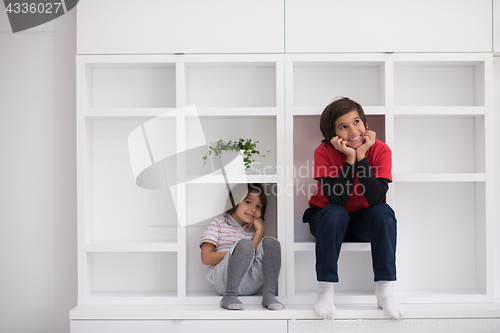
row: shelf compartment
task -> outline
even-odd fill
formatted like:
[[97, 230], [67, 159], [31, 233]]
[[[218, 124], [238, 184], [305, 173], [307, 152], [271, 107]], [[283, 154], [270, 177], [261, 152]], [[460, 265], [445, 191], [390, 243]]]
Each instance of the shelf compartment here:
[[149, 253], [129, 252], [128, 253], [122, 252], [118, 253], [110, 252], [87, 253], [88, 295], [91, 297], [155, 297], [176, 296], [177, 279], [176, 268], [177, 257], [176, 253], [165, 253], [153, 252]]
[[[320, 115], [310, 115], [306, 116], [293, 116], [293, 129], [294, 133], [307, 133], [307, 140], [303, 140], [299, 135], [294, 135], [293, 148], [293, 167], [294, 205], [293, 209], [294, 215], [294, 242], [305, 242], [314, 241], [314, 237], [310, 233], [308, 224], [302, 222], [302, 217], [304, 212], [309, 206], [308, 201], [317, 188], [317, 181], [314, 180], [314, 172], [313, 168], [314, 156], [314, 152], [324, 138], [319, 129]], [[385, 141], [385, 116], [381, 115], [367, 115], [368, 128], [376, 132], [378, 137], [381, 141]]]
[[462, 116], [438, 117], [419, 116], [415, 117], [395, 117], [394, 126], [393, 173], [398, 174], [403, 170], [406, 174], [437, 173], [484, 173], [485, 152], [484, 145], [485, 141], [484, 134], [484, 116], [468, 117]]
[[484, 106], [485, 95], [484, 86], [484, 63], [480, 62], [394, 62], [394, 106]]
[[[85, 179], [86, 177], [85, 190], [88, 204], [85, 216], [87, 235], [87, 242], [112, 242], [117, 241], [142, 242], [146, 241], [167, 242], [176, 242], [176, 232], [170, 232], [177, 229], [177, 214], [169, 189], [156, 189], [142, 188], [137, 186], [132, 171], [128, 143], [128, 136], [134, 129], [144, 123], [148, 119], [140, 118], [129, 119], [111, 120], [105, 119], [86, 119], [87, 130]], [[163, 126], [165, 139], [175, 143], [175, 119], [164, 118], [154, 123]]]
[[385, 67], [384, 62], [296, 62], [293, 65], [293, 105], [296, 107], [308, 107], [321, 105], [323, 108], [334, 100], [339, 97], [348, 97], [363, 105], [381, 106], [385, 105], [385, 99], [384, 94], [385, 90], [383, 82]]
[[171, 63], [143, 64], [137, 63], [135, 64], [93, 64], [87, 66], [87, 85], [90, 86], [88, 93], [86, 107], [91, 108], [170, 108], [176, 106], [176, 84], [175, 64]]
[[410, 291], [418, 295], [423, 291], [438, 293], [457, 294], [477, 290], [477, 294], [486, 294], [486, 265], [486, 226], [485, 217], [480, 213], [485, 211], [485, 188], [484, 183], [465, 182], [461, 183], [396, 183], [394, 187], [395, 193], [395, 210], [398, 221], [398, 247], [397, 251], [398, 289]]
[[471, 289], [469, 290], [465, 289], [447, 290], [428, 290], [422, 289], [417, 292], [414, 290], [408, 290], [400, 289], [398, 283], [395, 284], [394, 292], [397, 299], [402, 303], [453, 303], [457, 304], [462, 303], [481, 303], [492, 302], [492, 297], [485, 294], [478, 290]]
[[[336, 301], [337, 303], [337, 292], [346, 295], [367, 295], [371, 299], [374, 295], [375, 284], [373, 281], [373, 274], [371, 252], [367, 251], [341, 251], [338, 262], [339, 282], [335, 284]], [[310, 294], [316, 293], [318, 284], [317, 282], [315, 266], [316, 262], [315, 253], [312, 251], [300, 251], [294, 253], [295, 275], [295, 296], [306, 296]], [[357, 265], [351, 265], [354, 261]]]
[[[277, 158], [276, 117], [255, 117], [243, 116], [238, 118], [230, 117], [212, 117], [186, 118], [186, 130], [185, 137], [187, 147], [192, 147], [197, 145], [196, 138], [199, 137], [199, 123], [201, 125], [206, 143], [213, 146], [219, 140], [230, 141], [237, 142], [239, 138], [248, 139], [249, 137], [253, 141], [259, 141], [257, 148], [265, 157], [254, 155], [255, 162], [252, 163], [251, 168], [246, 170], [246, 175], [258, 176], [275, 175], [277, 171]], [[195, 175], [200, 174], [200, 170], [211, 170], [211, 163], [213, 163], [213, 155], [209, 156], [205, 163], [201, 154], [198, 160], [196, 159], [188, 164], [187, 171], [189, 175]], [[222, 175], [221, 171], [219, 170], [212, 173], [212, 175]]]
[[199, 107], [276, 107], [276, 63], [269, 62], [253, 63], [248, 63], [237, 62], [221, 64], [213, 63], [186, 63], [186, 70], [187, 104], [194, 104]]
[[[206, 227], [211, 221], [213, 217], [205, 215], [207, 209], [191, 209], [187, 211], [188, 226], [186, 229], [187, 242], [186, 247], [187, 254], [186, 273], [186, 294], [191, 297], [201, 296], [208, 297], [216, 295], [205, 277], [208, 272], [207, 267], [201, 263], [200, 241], [203, 233]], [[230, 202], [226, 208], [224, 204], [228, 201], [226, 185], [192, 184], [186, 185], [186, 201], [194, 203], [199, 202], [203, 202], [204, 207], [221, 207], [218, 212], [214, 211], [213, 216], [223, 213], [225, 209], [231, 208]], [[277, 197], [279, 188], [277, 184], [261, 184], [266, 195], [267, 199], [267, 205], [264, 222], [265, 232], [265, 236], [270, 236], [278, 239], [278, 229], [277, 222], [278, 214]], [[285, 254], [284, 247], [285, 243], [282, 243], [283, 252], [282, 250], [283, 259]], [[280, 274], [285, 274], [284, 268]], [[220, 192], [220, 196], [215, 195]]]

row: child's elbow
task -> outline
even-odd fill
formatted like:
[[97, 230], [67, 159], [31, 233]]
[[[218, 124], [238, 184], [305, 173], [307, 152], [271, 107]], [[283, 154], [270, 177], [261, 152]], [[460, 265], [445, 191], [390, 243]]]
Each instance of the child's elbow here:
[[201, 260], [202, 264], [207, 265], [207, 262], [205, 257], [203, 253], [201, 253]]

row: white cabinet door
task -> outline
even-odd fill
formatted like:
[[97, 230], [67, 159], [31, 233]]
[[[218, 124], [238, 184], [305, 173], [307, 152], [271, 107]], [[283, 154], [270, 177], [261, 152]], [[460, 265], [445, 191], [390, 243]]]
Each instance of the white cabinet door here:
[[169, 53], [282, 53], [284, 49], [284, 0], [255, 0], [251, 1], [217, 0], [208, 1], [198, 0], [150, 0], [134, 1], [112, 0], [84, 0], [77, 5], [77, 54], [146, 54]]
[[286, 53], [303, 52], [492, 52], [492, 0], [375, 0], [286, 0], [285, 16]]

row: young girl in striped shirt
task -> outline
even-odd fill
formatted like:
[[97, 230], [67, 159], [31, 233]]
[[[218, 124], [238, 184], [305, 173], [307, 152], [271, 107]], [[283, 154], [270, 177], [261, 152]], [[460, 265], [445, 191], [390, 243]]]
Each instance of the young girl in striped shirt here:
[[244, 306], [237, 296], [253, 295], [262, 290], [262, 305], [271, 310], [280, 310], [285, 307], [276, 299], [275, 294], [281, 263], [281, 252], [280, 243], [274, 237], [264, 236], [264, 227], [263, 223], [267, 200], [262, 187], [258, 184], [248, 184], [248, 192], [245, 198], [237, 205], [222, 215], [217, 217], [207, 226], [200, 243], [202, 263], [210, 266], [207, 278], [216, 292], [223, 296], [219, 306], [231, 310], [243, 310]]

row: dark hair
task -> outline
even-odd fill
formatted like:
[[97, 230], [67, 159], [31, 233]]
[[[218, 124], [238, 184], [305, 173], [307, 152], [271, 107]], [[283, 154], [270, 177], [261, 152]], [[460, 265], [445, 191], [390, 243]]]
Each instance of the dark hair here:
[[[255, 193], [258, 195], [262, 206], [261, 211], [261, 217], [263, 221], [267, 205], [267, 198], [263, 189], [261, 185], [257, 183], [248, 183], [247, 186], [248, 192], [244, 199], [246, 199], [250, 194]], [[226, 211], [227, 214], [231, 214], [235, 213], [237, 208], [239, 205], [239, 203], [232, 208]]]
[[335, 131], [335, 123], [338, 118], [348, 113], [353, 111], [357, 111], [358, 115], [366, 128], [367, 123], [364, 111], [360, 104], [346, 97], [338, 99], [326, 106], [320, 117], [320, 129], [325, 139], [321, 141], [331, 145], [330, 140], [336, 136]]

